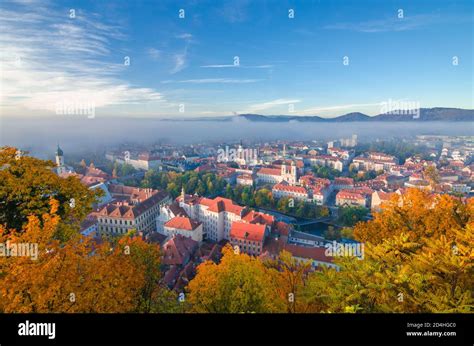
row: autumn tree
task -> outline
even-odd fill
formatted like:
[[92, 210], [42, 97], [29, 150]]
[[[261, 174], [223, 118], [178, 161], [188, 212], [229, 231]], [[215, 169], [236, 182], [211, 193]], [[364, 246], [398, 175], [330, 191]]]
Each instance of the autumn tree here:
[[436, 166], [432, 165], [430, 165], [425, 168], [423, 173], [425, 178], [428, 180], [432, 188], [433, 187], [434, 187], [440, 183], [440, 176]]
[[144, 276], [144, 280], [138, 295], [137, 308], [137, 312], [153, 313], [174, 312], [179, 312], [179, 307], [178, 298], [175, 292], [168, 289], [162, 282], [162, 273], [160, 269], [161, 263], [161, 258], [162, 254], [158, 246], [146, 243], [135, 237], [131, 234], [120, 239], [118, 243], [120, 247], [130, 253], [134, 266], [140, 269]]
[[336, 258], [335, 262], [339, 267], [339, 272], [329, 267], [311, 274], [306, 286], [304, 296], [313, 311], [340, 312], [470, 312], [473, 307], [472, 287], [474, 287], [473, 253], [472, 246], [474, 241], [473, 222], [473, 206], [472, 199], [465, 202], [447, 195], [435, 196], [419, 191], [408, 191], [407, 195], [402, 196], [402, 203], [396, 200], [384, 206], [381, 212], [375, 215], [374, 220], [356, 224], [355, 239], [364, 242], [364, 258], [344, 257]]
[[193, 312], [208, 313], [275, 312], [284, 310], [284, 303], [279, 296], [273, 283], [269, 278], [270, 272], [259, 259], [243, 254], [236, 253], [229, 245], [222, 249], [223, 256], [219, 265], [209, 260], [198, 266], [196, 276], [187, 287], [189, 292], [188, 297]]
[[461, 199], [446, 195], [433, 195], [428, 192], [416, 189], [408, 189], [403, 195], [394, 195], [391, 200], [387, 203], [382, 204], [382, 210], [378, 213], [374, 213], [374, 218], [371, 222], [357, 224], [354, 229], [355, 238], [361, 241], [369, 241], [372, 243], [377, 244], [390, 237], [404, 233], [409, 235], [410, 240], [417, 241], [430, 237], [435, 236], [454, 234], [451, 230], [461, 230], [465, 228], [468, 223], [473, 222], [474, 201], [471, 197], [465, 204]]
[[282, 302], [286, 302], [286, 312], [290, 313], [303, 312], [308, 312], [308, 305], [306, 304], [304, 299], [301, 299], [300, 295], [304, 290], [306, 279], [311, 269], [311, 263], [300, 263], [287, 251], [281, 251], [277, 260], [269, 260], [265, 262], [266, 266], [270, 269], [270, 274], [267, 278], [272, 281]]
[[54, 198], [58, 203], [57, 214], [63, 220], [62, 227], [63, 231], [66, 225], [77, 226], [91, 210], [92, 205], [100, 195], [100, 189], [93, 191], [82, 185], [76, 177], [60, 178], [52, 170], [55, 166], [54, 162], [41, 160], [27, 155], [11, 147], [2, 147], [0, 152], [0, 224], [7, 230], [12, 229], [21, 230], [27, 222], [30, 215], [36, 215], [40, 220], [42, 215], [50, 211], [50, 198]]
[[50, 200], [50, 212], [43, 215], [41, 221], [36, 215], [31, 215], [24, 231], [20, 232], [13, 230], [6, 232], [5, 228], [0, 227], [0, 244], [28, 244], [37, 246], [37, 256], [0, 256], [0, 312], [23, 312], [28, 313], [41, 312], [161, 312], [176, 303], [175, 296], [158, 285], [160, 277], [159, 266], [160, 262], [158, 246], [144, 243], [139, 237], [125, 237], [112, 244], [107, 241], [97, 242], [92, 238], [75, 235], [62, 244], [53, 237], [61, 221], [58, 215], [59, 203], [54, 200]]

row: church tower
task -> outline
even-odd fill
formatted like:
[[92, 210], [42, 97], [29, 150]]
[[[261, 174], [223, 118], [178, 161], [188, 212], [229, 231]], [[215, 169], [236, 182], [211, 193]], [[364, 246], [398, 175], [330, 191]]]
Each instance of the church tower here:
[[286, 162], [283, 160], [281, 167], [281, 175], [283, 178], [283, 180], [286, 180], [287, 170], [286, 166]]
[[291, 182], [293, 185], [296, 184], [297, 180], [297, 169], [296, 165], [294, 161], [292, 161], [291, 164]]
[[67, 173], [65, 172], [67, 172], [64, 161], [64, 154], [62, 150], [59, 146], [59, 144], [58, 143], [56, 154], [56, 160], [57, 170], [56, 168], [57, 174]]

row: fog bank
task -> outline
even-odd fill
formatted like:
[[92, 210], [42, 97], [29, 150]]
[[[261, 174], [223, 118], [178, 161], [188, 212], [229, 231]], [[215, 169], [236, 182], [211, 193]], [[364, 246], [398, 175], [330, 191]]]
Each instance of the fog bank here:
[[99, 118], [89, 119], [85, 117], [39, 118], [4, 118], [0, 118], [0, 144], [18, 147], [38, 156], [50, 155], [58, 143], [68, 152], [82, 152], [89, 149], [106, 148], [120, 143], [127, 142], [146, 144], [156, 142], [164, 142], [182, 144], [209, 142], [226, 142], [242, 140], [330, 140], [357, 134], [362, 142], [377, 138], [386, 139], [423, 134], [450, 135], [474, 135], [474, 127], [472, 123], [458, 122], [374, 122], [312, 123], [293, 122], [285, 123], [253, 122], [241, 119], [226, 122], [216, 121], [163, 121], [155, 119], [113, 118]]

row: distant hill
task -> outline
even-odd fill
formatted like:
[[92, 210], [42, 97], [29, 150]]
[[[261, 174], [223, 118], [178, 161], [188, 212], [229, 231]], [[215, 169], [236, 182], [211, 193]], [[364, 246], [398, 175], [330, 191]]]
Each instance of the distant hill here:
[[368, 121], [372, 119], [371, 117], [365, 114], [358, 112], [352, 112], [354, 113], [350, 113], [336, 117], [337, 118], [330, 119], [330, 121], [337, 122], [343, 122], [362, 121]]
[[331, 118], [324, 118], [317, 116], [305, 116], [271, 115], [245, 114], [236, 115], [236, 116], [250, 121], [269, 122], [285, 122], [289, 121], [312, 122], [342, 122], [383, 121], [474, 121], [474, 110], [468, 109], [446, 108], [436, 107], [438, 108], [422, 108], [419, 110], [419, 114], [404, 114], [404, 112], [395, 111], [391, 113], [387, 113], [370, 116], [359, 112], [355, 112], [346, 114]]
[[405, 114], [397, 111], [371, 116], [358, 112], [354, 112], [330, 118], [324, 118], [319, 116], [283, 115], [240, 114], [232, 116], [206, 117], [193, 117], [178, 119], [175, 118], [161, 119], [163, 121], [231, 121], [235, 119], [243, 119], [254, 122], [276, 122], [280, 123], [293, 121], [304, 122], [353, 122], [396, 121], [470, 121], [474, 122], [474, 110], [470, 109], [447, 108], [437, 107], [435, 108], [420, 108], [419, 114]]
[[454, 121], [474, 121], [474, 110], [465, 109], [449, 108], [442, 108], [438, 107], [436, 108], [420, 108], [419, 119], [414, 119], [413, 114], [380, 114], [373, 117], [373, 120], [386, 121]]
[[296, 116], [280, 115], [269, 115], [249, 114], [240, 114], [236, 116], [251, 121], [276, 122], [286, 122], [294, 120], [303, 122], [308, 121], [322, 121], [326, 120], [317, 116], [302, 116], [294, 115]]

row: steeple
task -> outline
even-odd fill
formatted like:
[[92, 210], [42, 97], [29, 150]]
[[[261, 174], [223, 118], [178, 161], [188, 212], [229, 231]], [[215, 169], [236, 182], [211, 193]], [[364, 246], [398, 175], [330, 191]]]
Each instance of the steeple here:
[[60, 147], [58, 143], [57, 146], [56, 156], [64, 156], [64, 154], [61, 148]]
[[184, 186], [183, 184], [181, 192], [181, 196], [182, 202], [185, 202], [185, 191]]
[[64, 161], [64, 154], [62, 150], [59, 146], [59, 144], [57, 145], [56, 156], [56, 164], [57, 168], [56, 170], [58, 174], [66, 173], [66, 169]]
[[286, 164], [285, 160], [282, 161], [281, 170], [281, 175], [283, 176], [287, 174], [287, 171]]

